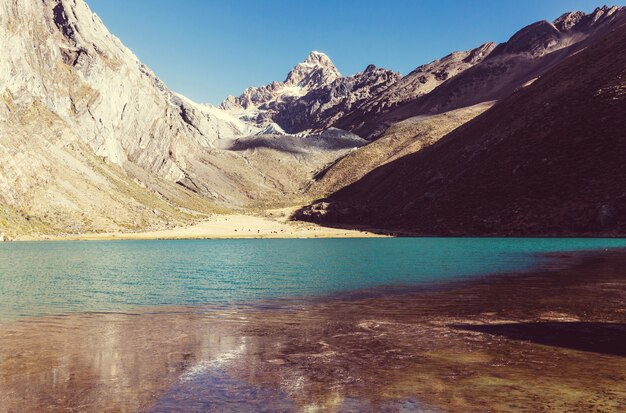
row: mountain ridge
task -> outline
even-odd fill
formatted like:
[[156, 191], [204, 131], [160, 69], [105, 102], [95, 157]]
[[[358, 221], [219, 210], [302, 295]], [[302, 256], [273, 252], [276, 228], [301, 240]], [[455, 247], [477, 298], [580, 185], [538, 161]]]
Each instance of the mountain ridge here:
[[377, 113], [356, 110], [334, 125], [340, 128], [348, 130], [370, 140], [378, 137], [387, 127], [396, 122], [413, 116], [440, 113], [485, 102], [501, 99], [540, 76], [560, 61], [584, 48], [587, 41], [597, 35], [602, 35], [604, 30], [609, 30], [616, 13], [623, 11], [623, 7], [613, 6], [603, 6], [595, 9], [592, 13], [574, 12], [566, 13], [554, 21], [565, 30], [560, 32], [553, 22], [542, 21], [531, 24], [519, 30], [506, 42], [496, 46], [480, 61], [443, 82], [428, 93], [402, 102]]

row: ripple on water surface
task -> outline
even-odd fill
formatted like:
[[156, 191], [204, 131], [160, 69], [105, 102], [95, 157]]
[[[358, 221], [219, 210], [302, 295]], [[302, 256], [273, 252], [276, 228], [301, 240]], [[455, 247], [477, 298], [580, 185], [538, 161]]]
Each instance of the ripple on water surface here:
[[396, 239], [230, 240], [49, 242], [0, 243], [0, 320], [10, 320], [16, 317], [86, 311], [125, 311], [140, 306], [203, 304], [224, 305], [268, 298], [323, 295], [331, 293], [382, 286], [411, 285], [432, 281], [533, 268], [542, 262], [541, 253], [619, 247], [626, 246], [625, 239], [505, 239], [403, 238]]

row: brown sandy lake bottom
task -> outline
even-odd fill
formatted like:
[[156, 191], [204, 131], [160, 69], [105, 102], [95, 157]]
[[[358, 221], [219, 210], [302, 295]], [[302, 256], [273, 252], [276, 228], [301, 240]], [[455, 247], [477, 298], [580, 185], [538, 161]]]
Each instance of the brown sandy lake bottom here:
[[610, 251], [564, 255], [550, 267], [529, 273], [488, 276], [416, 287], [408, 291], [376, 289], [360, 294], [347, 294], [306, 301], [274, 300], [260, 301], [258, 306], [236, 307], [161, 307], [129, 313], [85, 313], [23, 318], [0, 323], [0, 412], [291, 412], [595, 412], [626, 412], [626, 251]]

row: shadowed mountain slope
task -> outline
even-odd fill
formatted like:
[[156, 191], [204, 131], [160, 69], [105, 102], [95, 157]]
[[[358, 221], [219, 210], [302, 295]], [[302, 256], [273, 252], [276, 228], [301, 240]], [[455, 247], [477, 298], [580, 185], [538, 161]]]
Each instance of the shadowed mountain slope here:
[[621, 11], [614, 16], [612, 27], [577, 53], [563, 60], [532, 84], [520, 90], [428, 148], [376, 169], [357, 182], [336, 193], [323, 202], [300, 211], [299, 218], [339, 224], [357, 224], [423, 234], [444, 235], [626, 235], [626, 136], [624, 122], [626, 115], [626, 15]]

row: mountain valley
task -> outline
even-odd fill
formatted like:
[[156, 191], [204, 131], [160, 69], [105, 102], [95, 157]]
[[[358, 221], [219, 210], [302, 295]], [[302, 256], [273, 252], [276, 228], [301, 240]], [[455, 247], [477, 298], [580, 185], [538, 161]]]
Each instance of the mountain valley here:
[[[626, 180], [623, 158], [624, 73], [626, 50], [622, 47], [626, 10], [603, 6], [588, 14], [570, 11], [553, 22], [543, 21], [524, 27], [503, 44], [488, 42], [468, 51], [454, 52], [403, 75], [371, 64], [359, 73], [344, 77], [325, 53], [313, 51], [288, 73], [284, 81], [247, 89], [238, 97], [230, 96], [217, 106], [196, 103], [172, 91], [106, 28], [83, 0], [0, 1], [0, 142], [0, 234], [5, 238], [164, 230], [196, 224], [219, 214], [264, 214], [266, 210], [307, 205], [294, 218], [328, 225], [376, 228], [380, 231], [429, 235], [547, 235], [558, 234], [617, 235], [626, 232], [623, 186]], [[539, 191], [539, 182], [551, 182], [547, 189]]]

